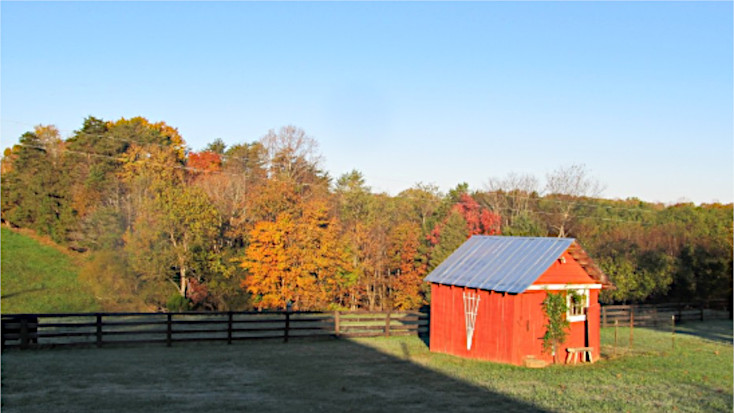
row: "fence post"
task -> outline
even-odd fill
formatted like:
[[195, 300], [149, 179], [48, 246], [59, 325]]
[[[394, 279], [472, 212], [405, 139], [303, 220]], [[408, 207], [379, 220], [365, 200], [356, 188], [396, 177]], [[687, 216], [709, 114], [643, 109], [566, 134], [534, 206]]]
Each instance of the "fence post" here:
[[334, 316], [334, 324], [335, 336], [338, 338], [340, 335], [340, 315], [339, 311], [335, 311]]
[[700, 305], [700, 321], [704, 321], [704, 305], [702, 302]]
[[390, 311], [388, 311], [386, 317], [386, 321], [385, 325], [384, 334], [387, 338], [388, 337], [390, 336], [390, 331], [391, 315]]
[[614, 349], [613, 354], [616, 355], [618, 344], [618, 320], [615, 320], [614, 323]]
[[102, 344], [102, 314], [97, 313], [96, 316], [96, 346], [101, 348]]
[[28, 334], [28, 320], [24, 317], [20, 319], [20, 343], [21, 349], [25, 349], [28, 348], [29, 339]]
[[608, 326], [607, 321], [606, 307], [602, 306], [601, 308], [602, 314], [603, 324], [602, 322], [604, 328]]
[[290, 315], [290, 311], [286, 311], [285, 314], [285, 320], [284, 339], [284, 343], [288, 343], [289, 333]]
[[657, 306], [654, 306], [653, 309], [653, 327], [657, 327], [658, 325], [658, 319]]
[[634, 325], [634, 307], [630, 306], [630, 333], [629, 344], [630, 350], [633, 346], [633, 343], [634, 339], [633, 335]]
[[233, 317], [233, 313], [232, 311], [228, 311], [228, 318], [227, 339], [227, 344], [231, 344], [232, 342], [232, 335]]
[[672, 332], [672, 348], [674, 351], [675, 347], [675, 315], [670, 316], [672, 320], [671, 324]]
[[167, 313], [167, 328], [166, 343], [167, 347], [171, 347], [172, 337], [172, 315], [171, 313]]

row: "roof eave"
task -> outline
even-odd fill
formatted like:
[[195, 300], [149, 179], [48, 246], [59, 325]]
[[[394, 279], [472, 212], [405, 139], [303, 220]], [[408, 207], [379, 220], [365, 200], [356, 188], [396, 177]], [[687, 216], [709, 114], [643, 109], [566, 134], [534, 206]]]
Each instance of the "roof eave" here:
[[568, 249], [568, 253], [577, 261], [592, 279], [602, 284], [602, 289], [607, 290], [614, 290], [616, 288], [611, 282], [606, 274], [601, 270], [580, 245], [577, 240], [575, 240]]

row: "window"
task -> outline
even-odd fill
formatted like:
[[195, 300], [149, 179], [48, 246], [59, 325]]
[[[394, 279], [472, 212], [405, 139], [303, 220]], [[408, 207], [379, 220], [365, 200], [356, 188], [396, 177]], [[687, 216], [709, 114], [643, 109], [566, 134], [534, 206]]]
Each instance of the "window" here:
[[567, 320], [571, 322], [582, 321], [586, 320], [586, 308], [588, 308], [589, 298], [589, 290], [587, 289], [575, 290], [571, 289], [567, 291], [567, 305], [568, 309], [567, 314]]

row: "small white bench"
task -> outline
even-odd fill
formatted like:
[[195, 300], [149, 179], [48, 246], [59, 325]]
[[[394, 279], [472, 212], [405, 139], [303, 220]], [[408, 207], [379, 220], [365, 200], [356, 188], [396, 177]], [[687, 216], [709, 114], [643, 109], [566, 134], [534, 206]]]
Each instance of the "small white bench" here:
[[593, 347], [573, 347], [571, 348], [567, 348], [568, 353], [566, 359], [566, 364], [570, 364], [570, 361], [573, 361], [573, 365], [577, 363], [578, 357], [580, 354], [581, 358], [581, 362], [586, 361], [588, 356], [588, 362], [593, 362], [592, 354], [593, 350]]

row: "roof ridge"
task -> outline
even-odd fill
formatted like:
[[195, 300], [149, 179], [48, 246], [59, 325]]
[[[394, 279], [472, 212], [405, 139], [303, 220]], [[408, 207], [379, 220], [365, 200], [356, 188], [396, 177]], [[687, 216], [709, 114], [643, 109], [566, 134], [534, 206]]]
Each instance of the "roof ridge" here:
[[552, 240], [566, 240], [577, 241], [577, 239], [572, 237], [553, 237], [531, 236], [524, 236], [502, 235], [486, 235], [476, 234], [471, 236], [469, 239], [474, 238], [492, 238], [515, 239], [534, 240], [534, 239], [551, 241]]

